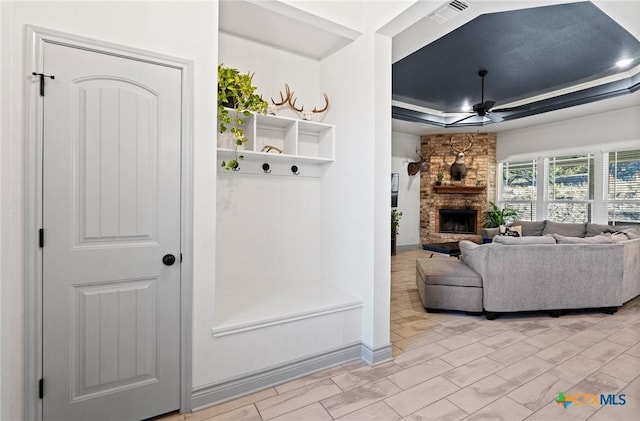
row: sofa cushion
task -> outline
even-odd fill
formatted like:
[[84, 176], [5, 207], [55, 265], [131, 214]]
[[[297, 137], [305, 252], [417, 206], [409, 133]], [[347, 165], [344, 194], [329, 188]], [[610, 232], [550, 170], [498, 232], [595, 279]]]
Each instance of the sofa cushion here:
[[442, 259], [437, 258], [433, 259], [430, 258], [416, 259], [417, 270], [424, 283], [428, 285], [443, 285], [465, 287], [482, 287], [482, 280], [481, 276], [460, 260], [452, 258]]
[[544, 228], [543, 235], [550, 234], [558, 234], [562, 236], [571, 237], [584, 237], [586, 232], [586, 223], [560, 223], [552, 221], [547, 221]]
[[591, 237], [585, 237], [583, 238], [579, 237], [563, 236], [559, 234], [553, 234], [553, 236], [556, 240], [558, 244], [611, 244], [615, 242], [611, 237], [611, 235], [603, 234]]
[[[485, 261], [486, 255], [486, 251], [488, 246], [484, 245], [479, 245], [470, 241], [466, 240], [462, 240], [459, 242], [459, 246], [461, 253], [460, 259], [466, 264], [479, 274], [483, 274], [483, 266]], [[497, 238], [497, 236], [493, 238]]]
[[550, 235], [545, 235], [543, 236], [516, 237], [506, 236], [498, 236], [494, 237], [493, 242], [494, 244], [507, 245], [520, 245], [543, 244], [555, 244], [556, 240]]
[[587, 223], [586, 226], [586, 232], [585, 237], [592, 237], [601, 234], [601, 233], [610, 232], [612, 227], [606, 224], [599, 224]]
[[545, 228], [547, 220], [543, 221], [516, 221], [511, 224], [511, 226], [522, 226], [522, 236], [539, 236], [543, 235], [543, 232]]

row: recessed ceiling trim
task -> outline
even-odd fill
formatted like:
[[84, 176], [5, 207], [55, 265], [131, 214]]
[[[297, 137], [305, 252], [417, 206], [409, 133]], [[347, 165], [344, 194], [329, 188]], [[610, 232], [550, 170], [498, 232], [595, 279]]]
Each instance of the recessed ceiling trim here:
[[[640, 72], [626, 78], [554, 97], [527, 103], [531, 109], [515, 112], [499, 113], [500, 117], [505, 121], [517, 119], [594, 102], [623, 95], [631, 94], [640, 90]], [[396, 119], [413, 122], [419, 122], [444, 128], [457, 127], [482, 126], [494, 123], [489, 119], [474, 116], [458, 124], [451, 124], [459, 115], [445, 113], [433, 114], [412, 108], [404, 108], [406, 104], [402, 104], [396, 101], [392, 108], [392, 117]]]
[[499, 104], [501, 108], [507, 108], [530, 104], [531, 103], [541, 101], [552, 98], [581, 91], [587, 89], [605, 85], [614, 82], [631, 78], [640, 74], [640, 65], [621, 73], [592, 81], [576, 85], [566, 88], [534, 96], [521, 100], [503, 104]]

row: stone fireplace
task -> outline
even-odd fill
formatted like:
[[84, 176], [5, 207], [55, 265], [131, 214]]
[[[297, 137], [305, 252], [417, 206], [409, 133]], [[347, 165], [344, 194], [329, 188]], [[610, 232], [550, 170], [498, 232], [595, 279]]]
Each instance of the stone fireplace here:
[[[480, 133], [472, 134], [472, 147], [465, 153], [466, 177], [460, 182], [451, 180], [448, 167], [455, 162], [456, 153], [452, 149], [451, 144], [460, 149], [469, 144], [469, 133], [453, 133], [451, 134], [428, 135], [421, 138], [421, 155], [427, 162], [420, 173], [421, 185], [420, 238], [422, 244], [435, 242], [456, 241], [463, 239], [478, 241], [482, 240], [479, 233], [482, 226], [482, 216], [487, 207], [489, 201], [494, 201], [496, 193], [496, 133]], [[436, 176], [439, 172], [444, 172], [445, 176], [441, 186], [435, 186]]]

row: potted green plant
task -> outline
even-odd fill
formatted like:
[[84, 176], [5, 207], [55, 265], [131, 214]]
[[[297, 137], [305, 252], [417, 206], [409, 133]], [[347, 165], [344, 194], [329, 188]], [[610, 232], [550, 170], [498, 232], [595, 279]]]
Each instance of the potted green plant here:
[[484, 213], [483, 224], [483, 228], [492, 228], [499, 227], [502, 225], [506, 225], [514, 220], [518, 215], [517, 211], [511, 208], [507, 207], [501, 209], [493, 202], [489, 202], [491, 208]]
[[218, 64], [218, 87], [217, 91], [218, 107], [218, 119], [219, 133], [224, 133], [228, 131], [233, 135], [236, 157], [227, 162], [223, 161], [221, 166], [228, 170], [237, 168], [239, 159], [243, 159], [243, 155], [237, 155], [238, 147], [247, 142], [243, 127], [245, 117], [251, 116], [251, 112], [266, 114], [268, 103], [261, 96], [256, 93], [257, 88], [253, 84], [253, 74], [247, 73], [242, 75], [237, 69]]
[[402, 212], [396, 209], [392, 209], [391, 214], [391, 254], [396, 256], [396, 239], [398, 232], [399, 223], [402, 216]]
[[435, 184], [436, 186], [440, 186], [442, 183], [444, 176], [444, 172], [440, 171], [436, 174], [436, 180]]

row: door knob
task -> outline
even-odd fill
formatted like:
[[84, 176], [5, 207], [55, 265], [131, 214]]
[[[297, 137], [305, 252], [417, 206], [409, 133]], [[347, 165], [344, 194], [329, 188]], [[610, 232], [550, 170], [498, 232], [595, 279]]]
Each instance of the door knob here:
[[171, 254], [165, 254], [167, 255], [163, 256], [162, 261], [165, 265], [170, 266], [174, 264], [176, 260], [175, 256]]

